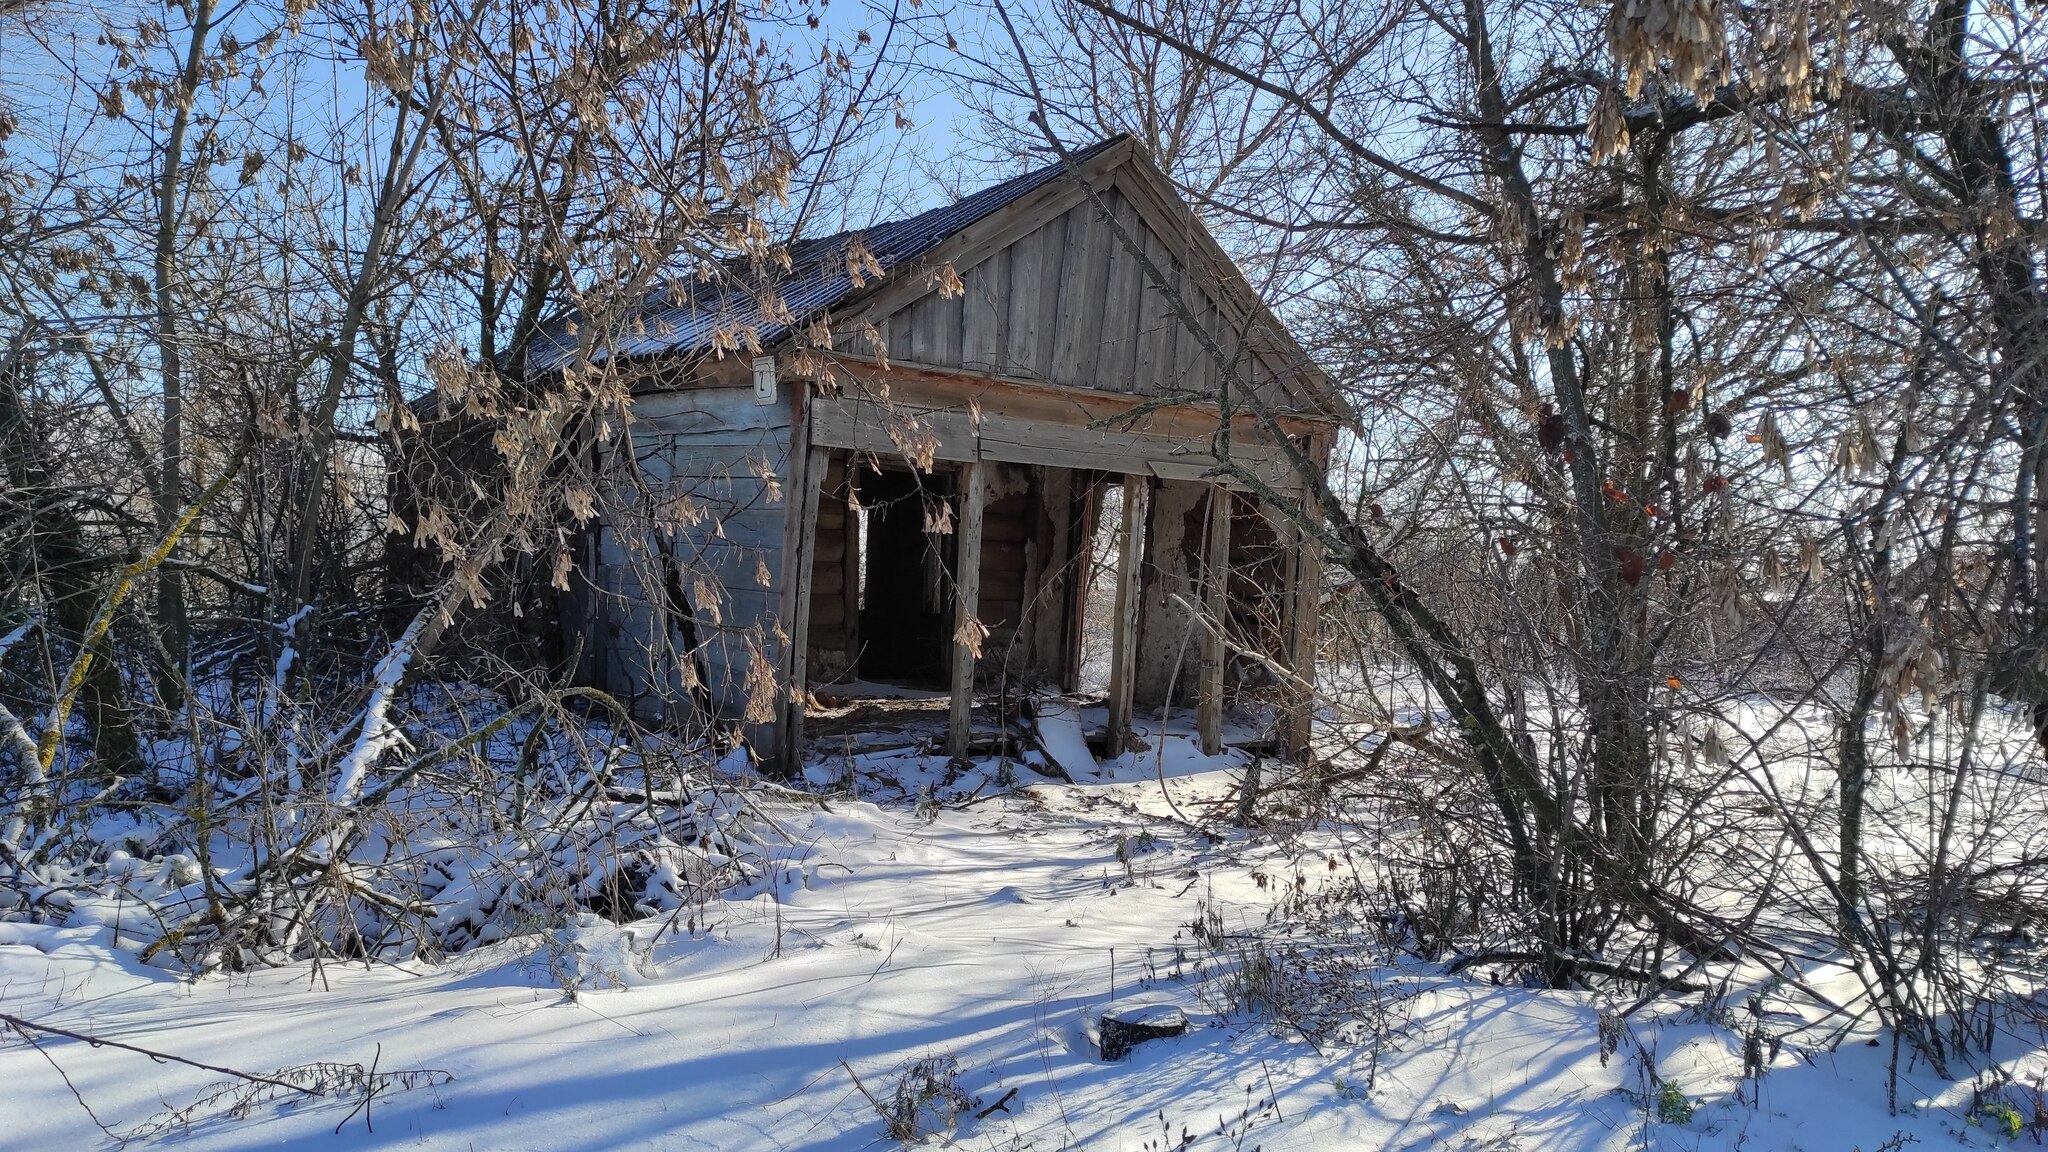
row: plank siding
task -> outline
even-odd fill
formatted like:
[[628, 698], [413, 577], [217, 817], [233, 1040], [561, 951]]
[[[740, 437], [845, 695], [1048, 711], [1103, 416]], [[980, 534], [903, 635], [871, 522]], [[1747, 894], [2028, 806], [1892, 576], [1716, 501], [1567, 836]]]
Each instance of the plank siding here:
[[962, 271], [965, 290], [962, 301], [962, 337], [958, 367], [994, 373], [1001, 371], [1006, 335], [1009, 264], [1009, 253], [1005, 248], [982, 263]]
[[1115, 242], [1108, 225], [1095, 217], [1092, 207], [1082, 206], [1068, 213], [1067, 249], [1057, 300], [1051, 378], [1055, 383], [1086, 386], [1095, 380], [1103, 356], [1104, 308], [1110, 270], [1110, 248]]
[[[1201, 337], [1182, 325], [1171, 302], [1150, 282], [1140, 258], [1124, 246], [1092, 203], [1082, 202], [958, 271], [965, 291], [951, 300], [939, 294], [929, 273], [912, 274], [928, 291], [906, 297], [885, 314], [862, 313], [883, 334], [891, 360], [1146, 396], [1208, 397], [1216, 391], [1220, 375]], [[1272, 367], [1261, 357], [1239, 355], [1249, 342], [1193, 270], [1201, 264], [1184, 236], [1167, 238], [1147, 225], [1145, 215], [1119, 188], [1108, 187], [1103, 202], [1152, 263], [1170, 277], [1207, 334], [1270, 401], [1289, 409]], [[835, 349], [863, 356], [872, 355], [857, 320], [848, 320], [835, 337]]]
[[[1137, 322], [1127, 337], [1136, 341], [1132, 391], [1142, 395], [1153, 396], [1159, 394], [1173, 379], [1174, 351], [1179, 325], [1164, 294], [1158, 290], [1149, 275], [1141, 278]], [[1146, 257], [1154, 267], [1172, 273], [1173, 265], [1165, 243], [1155, 234], [1147, 230], [1144, 234]]]
[[[776, 637], [788, 492], [779, 479], [789, 474], [792, 427], [787, 407], [756, 405], [749, 389], [709, 388], [636, 397], [631, 447], [641, 480], [636, 487], [613, 494], [625, 510], [604, 527], [599, 539], [600, 630], [607, 650], [600, 664], [604, 687], [629, 703], [637, 714], [664, 724], [692, 719], [691, 688], [698, 678], [713, 707], [735, 719], [761, 707], [758, 667], [778, 667], [781, 655]], [[674, 619], [667, 603], [670, 587], [681, 592], [690, 620]]]
[[[985, 409], [978, 423], [967, 412], [899, 406], [893, 415], [877, 402], [840, 396], [813, 402], [813, 442], [854, 451], [900, 455], [890, 424], [913, 416], [923, 430], [936, 438], [935, 460], [963, 462], [985, 460], [1050, 467], [1135, 472], [1176, 480], [1206, 480], [1217, 466], [1207, 440], [1152, 435], [1087, 426], [1075, 427], [1006, 415]], [[1233, 439], [1231, 453], [1236, 464], [1253, 470], [1265, 484], [1281, 491], [1298, 491], [1301, 482], [1278, 448], [1245, 437]]]
[[[1135, 336], [1145, 278], [1140, 260], [1104, 225], [1097, 223], [1105, 238], [1106, 282], [1091, 385], [1109, 391], [1131, 392], [1137, 348]], [[1128, 236], [1143, 236], [1136, 210], [1120, 192], [1112, 188], [1108, 195], [1117, 221]]]
[[[628, 438], [592, 448], [630, 477], [607, 506], [618, 510], [580, 536], [591, 580], [561, 622], [585, 637], [588, 673], [651, 721], [702, 724], [706, 708], [742, 731], [767, 765], [802, 743], [804, 698], [786, 692], [790, 679], [817, 686], [857, 676], [904, 624], [883, 592], [907, 588], [917, 621], [949, 607], [932, 660], [955, 687], [953, 745], [960, 750], [973, 689], [1072, 681], [1085, 620], [1077, 564], [1105, 486], [1123, 484], [1132, 529], [1119, 544], [1118, 601], [1108, 625], [1113, 632], [1112, 723], [1127, 732], [1133, 709], [1201, 696], [1204, 744], [1219, 736], [1220, 704], [1251, 681], [1237, 658], [1195, 632], [1174, 594], [1220, 613], [1233, 640], [1303, 664], [1313, 652], [1317, 570], [1299, 535], [1249, 494], [1218, 495], [1212, 435], [1227, 418], [1235, 462], [1256, 472], [1258, 492], [1300, 493], [1302, 485], [1273, 439], [1233, 399], [1216, 411], [1218, 381], [1234, 369], [1326, 460], [1331, 417], [1342, 414], [1318, 373], [1143, 154], [1127, 146], [1113, 163], [1039, 189], [957, 230], [865, 291], [834, 300], [832, 348], [857, 360], [837, 382], [805, 380], [804, 335], [777, 344], [787, 403], [754, 403], [747, 356], [679, 355], [660, 389], [637, 394]], [[863, 635], [861, 484], [889, 509], [902, 458], [930, 454], [936, 492], [963, 473], [982, 500], [961, 499], [950, 546], [866, 590], [868, 634]], [[952, 642], [963, 609], [990, 630], [974, 668], [962, 669]], [[964, 289], [949, 299], [938, 292], [940, 265], [950, 263]], [[926, 678], [919, 649], [902, 662], [905, 677]], [[1163, 270], [1174, 291], [1156, 288], [1145, 266]], [[1287, 712], [1290, 740], [1307, 713]], [[909, 547], [896, 538], [869, 562]]]

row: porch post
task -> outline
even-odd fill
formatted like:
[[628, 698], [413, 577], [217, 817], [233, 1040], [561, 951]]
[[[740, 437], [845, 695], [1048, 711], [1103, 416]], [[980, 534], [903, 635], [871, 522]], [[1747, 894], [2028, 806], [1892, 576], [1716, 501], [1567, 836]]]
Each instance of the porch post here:
[[1123, 530], [1120, 542], [1115, 604], [1111, 675], [1109, 690], [1106, 756], [1113, 759], [1123, 754], [1130, 742], [1141, 587], [1141, 565], [1145, 541], [1150, 491], [1149, 475], [1126, 474], [1123, 479]]
[[1287, 758], [1303, 764], [1310, 762], [1314, 699], [1315, 657], [1321, 582], [1320, 541], [1297, 525], [1290, 534], [1293, 547], [1289, 569], [1286, 640], [1286, 663], [1296, 678], [1281, 718], [1281, 733]]
[[1198, 731], [1202, 753], [1211, 757], [1223, 752], [1222, 723], [1225, 655], [1224, 631], [1227, 619], [1227, 587], [1229, 571], [1230, 523], [1233, 502], [1231, 492], [1220, 484], [1210, 487], [1206, 545], [1204, 552], [1203, 609], [1210, 626], [1203, 629], [1198, 704]]
[[978, 603], [985, 494], [980, 464], [971, 461], [961, 464], [959, 476], [961, 504], [956, 555], [955, 582], [956, 599], [950, 710], [946, 749], [949, 756], [957, 758], [966, 756], [970, 742], [976, 653], [966, 641], [966, 633], [975, 619]]
[[808, 654], [812, 580], [819, 495], [829, 467], [829, 451], [821, 446], [804, 449], [799, 444], [791, 450], [792, 461], [802, 459], [802, 466], [795, 469], [788, 515], [795, 528], [798, 545], [785, 564], [782, 603], [786, 614], [783, 629], [788, 645], [784, 658], [788, 691], [781, 705], [782, 739], [779, 753], [784, 774], [793, 779], [801, 773], [805, 748], [805, 727], [808, 696]]

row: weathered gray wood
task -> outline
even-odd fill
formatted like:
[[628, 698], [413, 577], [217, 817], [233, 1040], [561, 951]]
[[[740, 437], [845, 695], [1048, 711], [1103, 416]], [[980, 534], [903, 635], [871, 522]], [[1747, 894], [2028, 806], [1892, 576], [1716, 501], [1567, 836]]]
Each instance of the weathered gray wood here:
[[779, 600], [779, 633], [789, 638], [781, 651], [778, 691], [776, 757], [784, 774], [794, 776], [802, 767], [803, 697], [808, 653], [810, 572], [815, 531], [818, 494], [828, 462], [825, 449], [805, 446], [805, 436], [793, 443], [785, 476], [784, 503], [787, 509], [783, 572]]
[[1108, 224], [1096, 217], [1094, 207], [1084, 204], [1069, 214], [1068, 251], [1063, 267], [1051, 376], [1056, 383], [1091, 386], [1104, 371], [1105, 331], [1104, 317], [1110, 267], [1109, 250], [1115, 243]]
[[1142, 591], [1140, 584], [1149, 509], [1150, 479], [1139, 475], [1126, 475], [1123, 480], [1123, 528], [1120, 541], [1114, 614], [1111, 676], [1109, 690], [1106, 756], [1113, 759], [1125, 751], [1130, 741], [1137, 648], [1140, 640], [1138, 624]]
[[1060, 654], [1061, 682], [1064, 692], [1073, 693], [1079, 691], [1082, 668], [1082, 645], [1089, 585], [1088, 565], [1100, 519], [1104, 482], [1092, 473], [1077, 475], [1072, 493], [1073, 509], [1069, 541], [1069, 557], [1075, 571], [1067, 589], [1068, 607], [1068, 626], [1062, 633]]
[[1288, 759], [1307, 764], [1311, 752], [1316, 640], [1320, 601], [1321, 547], [1300, 526], [1293, 526], [1289, 562], [1287, 664], [1301, 684], [1287, 694], [1288, 705], [1281, 718], [1281, 736]]
[[959, 362], [962, 367], [993, 372], [999, 371], [1003, 356], [1009, 275], [1007, 250], [1002, 250], [962, 274], [966, 292], [963, 301], [962, 337]]
[[[788, 525], [786, 496], [773, 490], [786, 487], [793, 414], [789, 407], [756, 405], [748, 388], [700, 387], [637, 397], [634, 434], [608, 451], [631, 453], [640, 483], [611, 493], [623, 507], [598, 544], [600, 667], [605, 686], [643, 715], [661, 721], [688, 715], [690, 680], [700, 677], [708, 703], [729, 719], [737, 719], [746, 709], [758, 657], [777, 667], [783, 657], [775, 623], [780, 619]], [[693, 620], [672, 619], [663, 602], [669, 556], [679, 570], [682, 594]], [[775, 755], [779, 724], [753, 725], [749, 733], [765, 754]], [[685, 622], [700, 644], [694, 654], [685, 650]]]
[[1203, 297], [1224, 307], [1227, 326], [1241, 330], [1261, 329], [1260, 338], [1252, 341], [1259, 377], [1288, 381], [1272, 398], [1286, 406], [1337, 414], [1344, 406], [1333, 394], [1328, 381], [1285, 327], [1274, 320], [1246, 279], [1213, 238], [1149, 163], [1139, 157], [1113, 174], [1113, 185], [1132, 203], [1146, 232], [1165, 239], [1170, 251], [1181, 253], [1196, 271], [1197, 299]]
[[[1208, 442], [1019, 419], [985, 410], [978, 427], [966, 412], [919, 410], [903, 405], [893, 417], [877, 403], [843, 397], [821, 399], [813, 403], [812, 434], [814, 444], [893, 456], [902, 454], [890, 432], [891, 420], [911, 416], [937, 438], [934, 459], [945, 461], [981, 460], [1052, 467], [1133, 471], [1175, 480], [1213, 480], [1217, 463], [1207, 450]], [[1244, 438], [1233, 438], [1232, 455], [1237, 465], [1251, 469], [1265, 484], [1283, 492], [1297, 491], [1301, 483], [1277, 448]]]
[[978, 622], [982, 529], [985, 511], [985, 488], [980, 464], [964, 463], [959, 473], [961, 510], [958, 526], [955, 574], [955, 628], [950, 709], [946, 749], [949, 757], [965, 757], [970, 743], [976, 654], [966, 639]]
[[[1207, 395], [1211, 390], [1207, 385], [1214, 371], [1213, 359], [1200, 342], [1196, 332], [1176, 319], [1174, 325], [1173, 374], [1163, 384], [1161, 393], [1194, 397]], [[1177, 266], [1174, 277], [1181, 299], [1195, 316], [1206, 320], [1212, 309], [1210, 302], [1200, 291], [1186, 265], [1182, 263]]]
[[[1058, 180], [1039, 189], [945, 241], [892, 282], [884, 285], [853, 318], [888, 315], [905, 307], [931, 290], [930, 270], [942, 263], [950, 263], [962, 277], [997, 254], [1085, 200], [1085, 191], [1070, 180]], [[1115, 180], [1114, 166], [1130, 153], [1113, 149], [1119, 155], [1104, 154], [1089, 163], [1095, 174], [1088, 177], [1088, 185], [1101, 191]]]
[[1009, 249], [1009, 283], [1007, 297], [1007, 322], [1002, 361], [1002, 371], [1036, 379], [1043, 379], [1044, 365], [1038, 358], [1041, 341], [1040, 295], [1054, 290], [1056, 284], [1047, 284], [1044, 273], [1048, 231], [1053, 225], [1018, 239]]
[[[1136, 357], [1144, 277], [1140, 262], [1102, 221], [1095, 222], [1106, 247], [1108, 268], [1094, 366], [1094, 386], [1115, 391], [1133, 391], [1133, 374]], [[1134, 209], [1123, 195], [1113, 190], [1110, 199], [1116, 219], [1128, 236], [1141, 236], [1141, 227]]]
[[[892, 359], [1013, 371], [1039, 379], [1067, 379], [1064, 370], [1073, 367], [1096, 387], [1147, 394], [1213, 389], [1198, 361], [1211, 359], [1168, 311], [1137, 303], [1135, 313], [1117, 318], [1125, 303], [1150, 290], [1078, 184], [1062, 178], [945, 241], [926, 258], [898, 272], [861, 306], [843, 317], [833, 346], [865, 355], [871, 351], [857, 335], [870, 320], [888, 337]], [[1185, 277], [1186, 303], [1225, 345], [1227, 355], [1245, 333], [1249, 353], [1239, 364], [1282, 408], [1337, 414], [1343, 409], [1319, 369], [1259, 300], [1256, 293], [1158, 171], [1133, 149], [1119, 148], [1089, 160], [1083, 177], [1109, 211], [1171, 277]], [[1090, 321], [1101, 314], [1100, 334], [1075, 363], [1067, 334], [1070, 317]], [[968, 284], [968, 301], [946, 300], [936, 295], [934, 268], [949, 263]], [[1143, 334], [1158, 332], [1162, 323], [1170, 330], [1147, 357], [1148, 371], [1136, 363]], [[1035, 264], [1019, 301], [1015, 261]], [[1037, 317], [1026, 332], [1008, 330], [1019, 311]], [[1086, 276], [1066, 273], [1068, 259], [1086, 254]], [[896, 316], [917, 313], [899, 333]], [[987, 314], [974, 316], [977, 292]], [[958, 326], [950, 322], [954, 306], [960, 306]]]
[[883, 334], [885, 342], [884, 357], [891, 359], [908, 359], [912, 354], [911, 317], [907, 311], [900, 311], [879, 320], [877, 327]]
[[845, 543], [845, 561], [842, 567], [842, 596], [845, 607], [846, 621], [843, 633], [846, 655], [850, 666], [860, 649], [860, 613], [862, 546], [862, 517], [857, 513], [860, 465], [857, 460], [848, 455], [845, 467], [845, 493], [847, 512], [842, 530]]
[[[1136, 347], [1132, 391], [1142, 395], [1157, 395], [1171, 382], [1174, 362], [1174, 352], [1179, 326], [1167, 299], [1154, 284], [1148, 274], [1140, 277], [1141, 290], [1135, 335]], [[1146, 230], [1143, 236], [1146, 257], [1155, 267], [1172, 274], [1171, 258], [1165, 245], [1156, 234]]]
[[1208, 484], [1199, 481], [1161, 480], [1153, 485], [1149, 501], [1138, 632], [1147, 640], [1135, 659], [1134, 707], [1145, 713], [1164, 704], [1194, 704], [1200, 664], [1200, 629], [1185, 605], [1200, 598], [1200, 549], [1206, 533], [1203, 520]]
[[1037, 343], [1032, 355], [1036, 378], [1051, 381], [1065, 300], [1063, 290], [1068, 282], [1064, 267], [1076, 257], [1072, 228], [1077, 219], [1084, 222], [1090, 209], [1083, 203], [1037, 232], [1041, 250], [1040, 288], [1037, 294]]
[[785, 405], [761, 405], [755, 402], [750, 388], [693, 388], [680, 390], [636, 393], [631, 400], [637, 438], [651, 428], [672, 435], [706, 436], [714, 434], [789, 428], [792, 419]]
[[1222, 731], [1225, 647], [1222, 632], [1226, 618], [1231, 495], [1226, 489], [1212, 486], [1208, 494], [1207, 536], [1204, 549], [1203, 609], [1209, 623], [1203, 634], [1198, 711], [1198, 735], [1204, 755], [1219, 756], [1223, 750]]
[[824, 398], [813, 403], [813, 442], [830, 447], [900, 458], [903, 453], [891, 431], [893, 423], [900, 436], [904, 417], [914, 418], [924, 429], [916, 435], [928, 433], [937, 436], [936, 460], [969, 461], [979, 458], [976, 429], [965, 412], [929, 411], [900, 406], [893, 414], [875, 402], [852, 398]]

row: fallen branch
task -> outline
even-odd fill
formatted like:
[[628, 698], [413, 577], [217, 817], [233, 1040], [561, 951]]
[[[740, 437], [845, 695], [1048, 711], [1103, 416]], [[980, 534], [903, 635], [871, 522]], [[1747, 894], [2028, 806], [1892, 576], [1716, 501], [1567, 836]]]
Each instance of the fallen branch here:
[[1581, 971], [1646, 985], [1659, 985], [1666, 991], [1693, 993], [1703, 991], [1705, 986], [1683, 981], [1675, 978], [1668, 981], [1653, 973], [1587, 957], [1562, 956], [1546, 957], [1535, 952], [1513, 951], [1491, 951], [1462, 956], [1452, 961], [1447, 968], [1448, 973], [1457, 974], [1473, 967], [1497, 964], [1554, 962], [1563, 965], [1575, 978]]
[[94, 1048], [107, 1047], [143, 1055], [159, 1063], [169, 1062], [217, 1073], [245, 1081], [282, 1088], [312, 1096], [325, 1096], [321, 1090], [283, 1080], [189, 1059], [123, 1042], [53, 1026], [35, 1023], [7, 1013], [0, 1013], [0, 1022], [28, 1038], [30, 1031], [83, 1042]]
[[998, 1111], [1009, 1113], [1008, 1104], [1018, 1095], [1019, 1091], [1018, 1087], [1012, 1087], [1006, 1094], [993, 1104], [981, 1109], [974, 1114], [975, 1120], [981, 1120]]

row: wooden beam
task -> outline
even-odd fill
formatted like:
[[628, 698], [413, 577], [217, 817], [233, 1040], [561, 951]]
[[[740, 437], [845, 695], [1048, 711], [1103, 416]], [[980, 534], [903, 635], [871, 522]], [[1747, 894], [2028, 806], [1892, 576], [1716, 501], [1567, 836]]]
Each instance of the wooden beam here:
[[1321, 545], [1297, 525], [1288, 532], [1292, 546], [1289, 551], [1286, 636], [1287, 644], [1286, 662], [1299, 683], [1288, 693], [1279, 731], [1287, 758], [1306, 765], [1310, 759], [1314, 699], [1315, 657], [1320, 603]]
[[1208, 494], [1209, 508], [1204, 556], [1203, 611], [1214, 627], [1203, 629], [1198, 706], [1198, 731], [1202, 753], [1213, 757], [1223, 752], [1222, 726], [1225, 652], [1223, 629], [1226, 624], [1232, 494], [1220, 486], [1211, 486]]
[[1113, 759], [1123, 754], [1129, 744], [1135, 683], [1142, 568], [1151, 487], [1150, 478], [1127, 473], [1123, 480], [1123, 527], [1120, 542], [1116, 590], [1111, 675], [1109, 690], [1106, 756]]
[[[999, 407], [983, 413], [978, 421], [963, 411], [925, 409], [842, 397], [814, 401], [811, 442], [854, 452], [898, 456], [906, 418], [914, 416], [933, 460], [1001, 462], [1053, 468], [1092, 469], [1186, 481], [1217, 482], [1218, 461], [1210, 454], [1211, 435], [1175, 437], [1118, 431], [1089, 425], [1040, 420]], [[1300, 491], [1301, 480], [1277, 448], [1246, 436], [1233, 440], [1231, 460], [1279, 492]]]
[[1062, 689], [1070, 694], [1079, 691], [1082, 668], [1082, 647], [1087, 605], [1091, 583], [1094, 536], [1099, 515], [1103, 483], [1092, 473], [1075, 471], [1073, 475], [1066, 553], [1063, 562], [1071, 573], [1065, 595], [1065, 617], [1062, 623], [1060, 663]]
[[861, 639], [860, 630], [862, 579], [861, 567], [864, 544], [862, 536], [862, 519], [857, 510], [860, 459], [847, 452], [843, 471], [845, 507], [843, 530], [842, 593], [845, 610], [843, 641], [848, 663], [846, 672], [850, 678], [858, 678], [857, 662]]
[[961, 511], [956, 525], [957, 539], [955, 574], [955, 627], [950, 710], [946, 748], [949, 756], [957, 758], [966, 756], [970, 741], [977, 644], [967, 643], [969, 630], [979, 626], [977, 619], [982, 536], [985, 507], [985, 487], [979, 463], [963, 463], [959, 473]]
[[[1213, 436], [1222, 420], [1216, 403], [1199, 401], [1166, 403], [1155, 397], [1128, 392], [1050, 383], [1013, 376], [930, 365], [893, 358], [886, 369], [876, 365], [872, 358], [846, 353], [812, 352], [813, 357], [833, 363], [841, 397], [864, 400], [863, 390], [879, 398], [885, 385], [888, 401], [914, 408], [948, 408], [966, 412], [970, 403], [1039, 421], [1079, 426], [1114, 420], [1118, 430], [1175, 437]], [[1279, 425], [1289, 436], [1314, 435], [1333, 431], [1337, 422], [1331, 417], [1305, 412], [1276, 413]], [[1241, 409], [1232, 413], [1233, 436], [1260, 440], [1264, 433], [1258, 416]]]
[[793, 562], [786, 567], [796, 574], [794, 587], [785, 598], [791, 615], [783, 630], [788, 639], [786, 695], [783, 710], [781, 761], [784, 773], [792, 779], [802, 770], [807, 695], [809, 630], [819, 494], [829, 469], [829, 451], [821, 447], [803, 448], [800, 444], [792, 448], [792, 455], [801, 452], [806, 466], [799, 471], [795, 483], [800, 485], [789, 504], [789, 514], [797, 525], [797, 547]]

